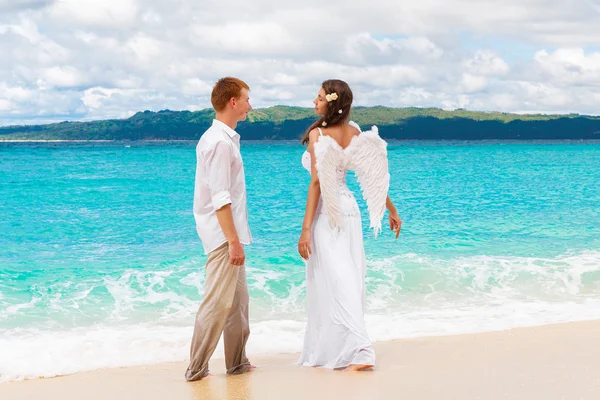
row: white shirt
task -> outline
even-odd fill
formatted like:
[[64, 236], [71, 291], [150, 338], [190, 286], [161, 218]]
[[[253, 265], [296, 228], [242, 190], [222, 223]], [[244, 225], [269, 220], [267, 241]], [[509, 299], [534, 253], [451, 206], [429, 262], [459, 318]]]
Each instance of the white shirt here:
[[213, 124], [201, 137], [196, 148], [197, 164], [195, 181], [194, 202], [193, 207], [196, 224], [197, 232], [203, 244], [205, 253], [208, 254], [227, 242], [225, 235], [220, 226], [215, 211], [230, 203], [234, 222], [241, 244], [250, 244], [252, 240], [248, 223], [245, 178], [243, 164], [240, 149], [240, 136], [232, 129], [221, 121], [213, 120]]

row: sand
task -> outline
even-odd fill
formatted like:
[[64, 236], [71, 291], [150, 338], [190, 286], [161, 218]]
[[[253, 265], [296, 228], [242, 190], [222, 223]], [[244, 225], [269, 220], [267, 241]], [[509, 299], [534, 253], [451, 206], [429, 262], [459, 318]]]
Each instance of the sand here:
[[600, 399], [600, 321], [589, 321], [475, 334], [400, 340], [376, 343], [377, 365], [373, 372], [341, 372], [295, 366], [298, 354], [252, 356], [251, 360], [258, 368], [254, 371], [240, 376], [227, 376], [224, 372], [223, 360], [216, 359], [210, 364], [212, 376], [198, 382], [188, 383], [183, 377], [187, 362], [169, 363], [138, 367], [101, 370], [54, 378], [0, 384], [0, 400], [30, 399], [85, 400], [102, 399], [174, 399], [261, 399], [407, 399], [411, 400], [458, 399], [596, 400]]

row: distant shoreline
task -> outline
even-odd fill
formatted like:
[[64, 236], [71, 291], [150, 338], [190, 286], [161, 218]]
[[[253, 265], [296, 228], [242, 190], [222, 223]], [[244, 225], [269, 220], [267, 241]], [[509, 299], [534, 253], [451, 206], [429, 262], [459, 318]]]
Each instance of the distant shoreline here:
[[[433, 142], [462, 143], [466, 142], [471, 143], [522, 143], [522, 144], [543, 142], [548, 143], [568, 142], [575, 143], [600, 143], [600, 136], [598, 139], [594, 138], [576, 139], [561, 138], [553, 139], [515, 139], [511, 138], [493, 139], [410, 139], [384, 138], [384, 140], [389, 143], [403, 142], [412, 143], [429, 143]], [[123, 144], [127, 145], [146, 144], [165, 144], [180, 143], [184, 144], [197, 143], [199, 139], [185, 140], [142, 139], [138, 140], [69, 140], [63, 139], [53, 140], [31, 139], [16, 139], [12, 140], [0, 139], [0, 144], [51, 144], [55, 143], [74, 144]], [[248, 143], [256, 143], [260, 142], [271, 143], [284, 143], [295, 142], [300, 143], [299, 139], [244, 139], [242, 136], [242, 141]]]
[[168, 143], [179, 142], [186, 143], [191, 142], [195, 142], [198, 140], [162, 140], [164, 139], [149, 140], [145, 139], [132, 141], [133, 140], [75, 140], [61, 139], [53, 140], [31, 139], [16, 139], [12, 140], [6, 139], [0, 139], [0, 143], [143, 143], [148, 142], [157, 143], [170, 142]]
[[[555, 140], [600, 139], [600, 116], [584, 116], [577, 114], [529, 114], [525, 115], [495, 112], [478, 112], [459, 109], [450, 111], [434, 108], [395, 108], [377, 106], [354, 109], [352, 119], [362, 127], [377, 125], [385, 139], [406, 141], [423, 140]], [[173, 143], [198, 140], [204, 130], [213, 123], [214, 113], [210, 108], [194, 112], [164, 110], [156, 112], [146, 111], [137, 113], [126, 119], [116, 119], [87, 121], [69, 121], [39, 125], [10, 126], [0, 127], [0, 143], [71, 143], [106, 144], [130, 141], [150, 144]], [[239, 123], [237, 130], [243, 140], [297, 140], [315, 120], [313, 108], [276, 106], [264, 109], [252, 110], [247, 121]]]
[[34, 142], [43, 143], [49, 143], [72, 142], [78, 142], [82, 143], [91, 142], [117, 142], [114, 140], [38, 140], [34, 139], [30, 140], [26, 139], [20, 139], [10, 140], [0, 139], [0, 143], [36, 143]]

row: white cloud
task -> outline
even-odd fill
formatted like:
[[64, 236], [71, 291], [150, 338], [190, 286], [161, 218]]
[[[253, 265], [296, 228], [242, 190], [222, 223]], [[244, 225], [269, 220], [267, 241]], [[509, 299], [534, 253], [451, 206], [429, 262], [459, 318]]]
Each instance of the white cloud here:
[[161, 50], [163, 47], [162, 43], [158, 40], [148, 36], [139, 34], [131, 38], [127, 43], [128, 47], [130, 48], [137, 57], [140, 62], [145, 63], [151, 63], [155, 60], [161, 57], [162, 53]]
[[573, 96], [566, 90], [542, 83], [520, 82], [519, 81], [518, 86], [523, 89], [522, 91], [526, 99], [525, 101], [525, 105], [530, 106], [541, 106], [548, 109], [555, 108], [563, 109], [573, 102]]
[[55, 19], [61, 23], [66, 23], [70, 25], [77, 25], [118, 28], [133, 23], [138, 13], [138, 8], [136, 0], [86, 0], [83, 2], [80, 0], [61, 0], [53, 3], [50, 13], [50, 17]]
[[375, 39], [368, 33], [361, 33], [357, 35], [348, 37], [345, 41], [344, 46], [344, 52], [343, 56], [347, 57], [349, 61], [360, 64], [384, 64], [405, 63], [409, 61], [433, 61], [442, 57], [443, 51], [427, 38], [423, 37], [413, 37], [397, 39], [384, 38], [380, 40]]
[[55, 67], [45, 68], [40, 70], [40, 77], [37, 82], [38, 86], [42, 89], [51, 88], [64, 88], [80, 86], [84, 84], [87, 78], [79, 71], [75, 68], [70, 66], [63, 67], [57, 66]]
[[500, 111], [509, 110], [516, 110], [519, 105], [519, 99], [515, 96], [511, 94], [505, 93], [496, 94], [491, 96], [491, 103], [493, 108]]
[[321, 81], [332, 77], [348, 80], [354, 92], [356, 105], [415, 106], [510, 111], [570, 111], [597, 114], [600, 95], [600, 54], [585, 47], [600, 44], [599, 1], [539, 0], [474, 1], [468, 0], [371, 0], [367, 6], [358, 0], [285, 2], [276, 5], [266, 0], [193, 1], [123, 0], [62, 0], [58, 1], [30, 0], [12, 2], [0, 1], [0, 125], [36, 121], [125, 117], [138, 110], [210, 108], [210, 89], [219, 76], [236, 75], [250, 83], [252, 103], [256, 108], [278, 104], [310, 106]]
[[51, 4], [55, 0], [0, 0], [0, 13], [8, 14], [25, 10], [29, 10], [41, 8], [45, 7]]
[[14, 107], [14, 103], [8, 100], [4, 99], [0, 99], [0, 111], [9, 111], [13, 109]]
[[470, 97], [466, 95], [459, 95], [455, 97], [457, 98], [442, 100], [441, 102], [443, 110], [444, 109], [448, 110], [452, 110], [460, 108], [468, 108], [471, 103], [472, 102]]
[[487, 87], [488, 83], [488, 79], [483, 76], [474, 75], [467, 73], [462, 75], [460, 86], [459, 84], [460, 91], [468, 93], [476, 92], [481, 91]]
[[191, 96], [210, 96], [212, 89], [212, 85], [209, 84], [197, 78], [194, 78], [185, 80], [181, 88], [181, 92], [186, 95]]
[[558, 49], [552, 53], [542, 50], [536, 53], [534, 58], [538, 68], [547, 74], [553, 81], [562, 83], [575, 84], [584, 84], [600, 86], [600, 52], [592, 53], [588, 55], [580, 48], [566, 48], [564, 49]]
[[0, 93], [5, 99], [7, 102], [10, 98], [13, 101], [22, 102], [30, 100], [35, 95], [35, 91], [26, 89], [21, 87], [9, 87], [5, 85], [0, 84]]
[[100, 87], [94, 87], [84, 91], [83, 95], [81, 99], [84, 105], [90, 109], [97, 109], [101, 108], [104, 102], [109, 99], [114, 95], [123, 93], [123, 90], [119, 89], [108, 89]]
[[482, 76], [502, 76], [507, 74], [510, 69], [507, 63], [500, 57], [493, 52], [483, 50], [481, 51], [477, 51], [472, 58], [466, 61], [464, 68], [470, 73]]
[[293, 40], [290, 34], [283, 26], [278, 23], [272, 22], [265, 22], [261, 23], [228, 23], [217, 25], [198, 25], [192, 27], [190, 40], [199, 47], [219, 51], [247, 54], [260, 55], [279, 55], [293, 52], [298, 41]]

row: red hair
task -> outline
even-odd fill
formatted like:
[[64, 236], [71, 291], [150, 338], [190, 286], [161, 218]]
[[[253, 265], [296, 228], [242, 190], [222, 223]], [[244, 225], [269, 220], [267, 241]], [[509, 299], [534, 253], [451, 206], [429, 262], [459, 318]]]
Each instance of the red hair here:
[[219, 112], [224, 110], [231, 98], [240, 98], [242, 89], [246, 89], [249, 90], [249, 86], [243, 81], [237, 78], [231, 77], [226, 77], [218, 80], [213, 88], [211, 96], [211, 102], [215, 111]]

